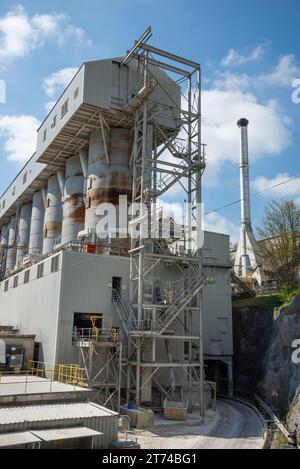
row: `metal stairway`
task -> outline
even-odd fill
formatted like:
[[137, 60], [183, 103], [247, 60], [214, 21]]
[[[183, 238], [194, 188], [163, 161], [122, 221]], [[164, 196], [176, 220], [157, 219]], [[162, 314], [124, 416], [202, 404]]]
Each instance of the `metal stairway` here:
[[123, 299], [122, 299], [120, 294], [117, 290], [113, 290], [112, 293], [112, 300], [114, 305], [115, 305], [119, 318], [120, 322], [121, 322], [125, 329], [127, 334], [128, 334], [135, 322], [132, 310], [129, 304]]
[[202, 272], [198, 275], [194, 275], [194, 276], [189, 283], [189, 285], [184, 287], [180, 293], [169, 306], [162, 310], [160, 317], [157, 320], [157, 333], [162, 334], [168, 327], [188, 305], [196, 294], [202, 289], [206, 282], [206, 276], [204, 272]]
[[256, 295], [254, 290], [253, 290], [242, 280], [233, 272], [231, 272], [231, 279], [233, 283], [239, 286], [249, 297], [253, 297]]

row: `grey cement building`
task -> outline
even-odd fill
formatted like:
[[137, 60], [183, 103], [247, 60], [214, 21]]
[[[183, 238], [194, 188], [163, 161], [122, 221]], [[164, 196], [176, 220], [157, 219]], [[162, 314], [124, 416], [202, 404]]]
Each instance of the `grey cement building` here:
[[[120, 383], [129, 401], [132, 384], [127, 382], [130, 366], [137, 369], [137, 383], [142, 383], [138, 403], [160, 401], [168, 395], [170, 384], [177, 397], [185, 398], [186, 384], [200, 381], [196, 371], [200, 361], [198, 304], [193, 298], [193, 291], [181, 290], [181, 305], [171, 319], [161, 323], [161, 330], [145, 326], [153, 316], [163, 314], [172, 303], [166, 297], [168, 292], [174, 294], [174, 285], [180, 285], [191, 261], [191, 252], [176, 253], [172, 250], [179, 238], [168, 239], [168, 245], [162, 254], [162, 244], [151, 247], [152, 263], [145, 275], [143, 293], [145, 297], [142, 328], [131, 326], [139, 318], [132, 295], [134, 255], [141, 247], [131, 249], [129, 239], [111, 239], [106, 243], [97, 238], [96, 228], [100, 218], [97, 208], [101, 202], [114, 203], [120, 194], [132, 197], [139, 176], [135, 175], [136, 165], [132, 165], [132, 156], [138, 145], [137, 114], [144, 103], [156, 107], [154, 124], [147, 133], [158, 149], [166, 140], [170, 152], [170, 140], [177, 138], [179, 129], [181, 93], [179, 85], [151, 61], [148, 66], [151, 79], [140, 89], [140, 67], [138, 58], [124, 64], [121, 58], [84, 63], [38, 130], [36, 152], [0, 198], [1, 260], [0, 307], [0, 325], [13, 325], [23, 334], [35, 334], [39, 347], [39, 360], [51, 363], [77, 363], [81, 354], [73, 334], [80, 327], [87, 328], [86, 319], [93, 315], [101, 316], [101, 329], [117, 329], [121, 334], [122, 350]], [[232, 393], [232, 341], [229, 236], [205, 231], [202, 266], [207, 281], [200, 283], [197, 277], [194, 289], [196, 295], [201, 291], [202, 299], [203, 341], [206, 376], [212, 379], [222, 376]], [[156, 189], [149, 192], [152, 198], [159, 196], [171, 185], [170, 178], [158, 183], [155, 177]], [[130, 347], [143, 357], [130, 356]], [[178, 167], [175, 174], [170, 177], [179, 181]], [[131, 333], [133, 339], [128, 350], [128, 337]], [[153, 371], [156, 362], [160, 362], [159, 369]], [[183, 303], [185, 292], [190, 300]]]

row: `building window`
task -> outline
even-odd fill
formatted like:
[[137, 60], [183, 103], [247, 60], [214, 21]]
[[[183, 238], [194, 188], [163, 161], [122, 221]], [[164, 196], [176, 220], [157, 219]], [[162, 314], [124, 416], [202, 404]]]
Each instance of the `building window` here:
[[5, 200], [3, 200], [2, 205], [2, 209], [6, 208], [5, 207]]
[[79, 94], [79, 87], [77, 87], [74, 92], [74, 98], [75, 100], [78, 96]]
[[23, 176], [23, 183], [24, 185], [27, 181], [27, 172], [25, 172]]
[[43, 142], [45, 142], [47, 137], [47, 129], [45, 129], [43, 135]]
[[13, 197], [14, 196], [16, 191], [16, 189], [14, 185], [12, 192]]
[[13, 288], [19, 287], [18, 286], [18, 276], [15, 276], [13, 280]]
[[89, 177], [88, 182], [88, 189], [91, 189], [92, 187], [93, 181], [92, 177]]
[[7, 292], [8, 290], [9, 284], [9, 280], [7, 280], [6, 282], [5, 280], [4, 288], [4, 292]]
[[30, 275], [30, 270], [28, 270], [24, 272], [24, 284], [25, 284], [29, 283]]
[[47, 238], [48, 232], [47, 228], [44, 228], [44, 238]]
[[51, 125], [51, 129], [54, 129], [56, 126], [57, 115], [56, 114], [53, 118], [52, 124]]
[[91, 206], [91, 199], [88, 195], [86, 198], [86, 208], [90, 208]]
[[51, 272], [53, 273], [58, 271], [59, 267], [59, 255], [54, 256], [51, 260]]
[[37, 277], [38, 279], [42, 277], [43, 277], [44, 269], [44, 263], [42, 263], [38, 265], [37, 268]]
[[50, 207], [50, 198], [47, 198], [47, 201], [46, 206], [49, 207]]
[[68, 98], [64, 103], [61, 108], [61, 118], [63, 118], [68, 111]]

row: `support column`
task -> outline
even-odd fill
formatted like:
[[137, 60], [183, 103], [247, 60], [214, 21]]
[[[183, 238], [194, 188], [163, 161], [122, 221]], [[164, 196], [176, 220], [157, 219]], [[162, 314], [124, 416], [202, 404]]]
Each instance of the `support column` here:
[[24, 257], [28, 253], [29, 243], [30, 230], [31, 220], [32, 204], [26, 204], [21, 206], [20, 212], [19, 229], [19, 233], [17, 247], [17, 256], [16, 265], [17, 267]]
[[60, 240], [62, 224], [62, 196], [58, 179], [57, 175], [52, 175], [48, 180], [47, 194], [46, 209], [45, 214], [44, 231], [43, 254], [47, 254], [52, 252], [56, 243], [61, 241]]
[[6, 263], [6, 275], [13, 271], [16, 262], [17, 242], [17, 224], [18, 220], [16, 216], [14, 216], [11, 220], [9, 226], [8, 241], [8, 245]]
[[66, 169], [63, 204], [63, 216], [62, 227], [61, 244], [65, 244], [73, 241], [77, 241], [78, 233], [84, 229], [85, 214], [85, 210], [83, 197], [84, 183], [84, 177], [82, 171], [79, 155], [69, 158], [66, 163]]
[[38, 191], [33, 194], [31, 220], [29, 242], [29, 247], [28, 251], [29, 255], [41, 254], [43, 246], [43, 231], [45, 211], [44, 199], [43, 198], [42, 191]]

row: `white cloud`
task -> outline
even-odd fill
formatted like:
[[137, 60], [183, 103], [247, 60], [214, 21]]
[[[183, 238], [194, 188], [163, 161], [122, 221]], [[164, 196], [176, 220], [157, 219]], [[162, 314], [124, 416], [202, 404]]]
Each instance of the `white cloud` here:
[[77, 72], [78, 70], [77, 68], [73, 68], [65, 68], [53, 73], [45, 78], [44, 77], [43, 83], [43, 87], [47, 97], [51, 98], [51, 101], [47, 102], [46, 105], [47, 111], [50, 111], [53, 106], [58, 98], [60, 93], [64, 90], [69, 83]]
[[249, 62], [253, 62], [258, 60], [261, 59], [265, 52], [266, 45], [270, 42], [267, 42], [263, 44], [259, 44], [254, 48], [247, 55], [243, 55], [239, 53], [234, 49], [229, 49], [229, 50], [226, 56], [222, 59], [221, 63], [223, 66], [238, 65], [242, 65]]
[[0, 17], [0, 64], [2, 65], [14, 59], [28, 56], [30, 52], [44, 45], [45, 41], [51, 39], [62, 45], [68, 40], [72, 39], [73, 42], [90, 44], [90, 41], [86, 38], [85, 33], [82, 29], [71, 24], [68, 17], [64, 14], [53, 13], [51, 14], [36, 14], [31, 17], [23, 6], [17, 5], [14, 9], [10, 10], [5, 16]]
[[3, 147], [8, 156], [8, 159], [13, 162], [22, 163], [26, 162], [32, 155], [36, 148], [36, 131], [40, 124], [38, 120], [35, 117], [27, 115], [21, 115], [19, 116], [0, 116], [0, 136], [4, 142]]
[[294, 80], [300, 77], [300, 68], [296, 65], [295, 56], [292, 54], [288, 54], [280, 57], [278, 63], [274, 69], [268, 74], [262, 75], [258, 77], [258, 80], [265, 82], [268, 85], [273, 85], [286, 86], [291, 87]]
[[207, 231], [211, 231], [219, 233], [222, 233], [230, 235], [230, 239], [231, 243], [235, 243], [239, 240], [239, 235], [240, 227], [227, 218], [215, 212], [205, 215], [204, 222], [204, 229]]
[[[279, 173], [276, 177], [272, 178], [268, 178], [263, 176], [256, 178], [251, 184], [252, 188], [258, 192], [264, 191], [266, 189], [270, 189], [264, 193], [265, 196], [271, 198], [275, 197], [282, 198], [290, 198], [296, 201], [296, 203], [300, 204], [300, 177], [294, 179], [287, 173]], [[292, 180], [284, 184], [282, 183], [291, 179]]]
[[234, 91], [211, 89], [203, 92], [202, 96], [203, 104], [202, 139], [207, 145], [207, 166], [204, 176], [205, 182], [210, 185], [216, 185], [218, 181], [218, 176], [222, 169], [222, 165], [229, 163], [239, 163], [239, 142], [238, 129], [236, 123], [239, 118], [245, 117], [250, 121], [249, 128], [249, 152], [251, 161], [266, 156], [279, 154], [291, 144], [291, 134], [288, 126], [289, 122], [288, 118], [280, 113], [276, 107], [274, 101], [264, 104], [259, 103], [253, 94], [240, 91]]
[[244, 91], [248, 90], [251, 85], [253, 81], [251, 77], [247, 74], [243, 73], [244, 74], [235, 73], [228, 71], [224, 71], [226, 72], [217, 73], [217, 77], [213, 84], [214, 88], [221, 90], [240, 91]]

